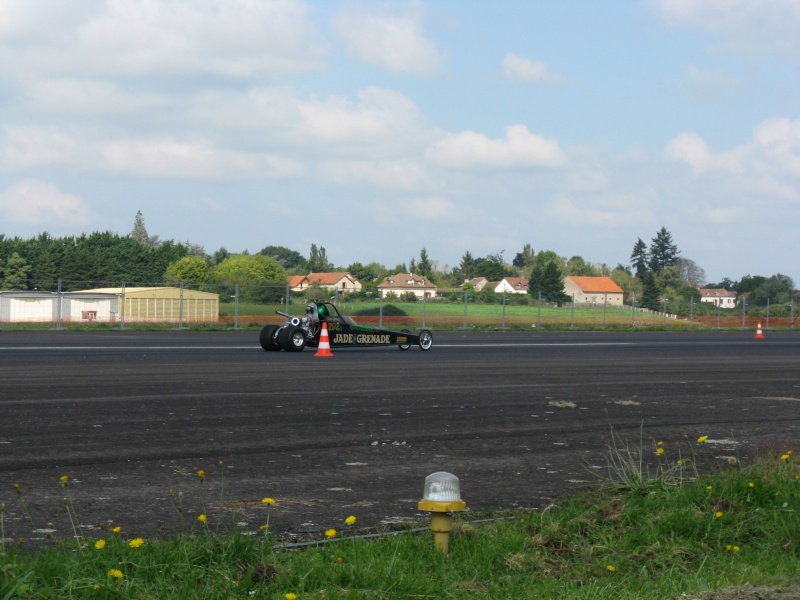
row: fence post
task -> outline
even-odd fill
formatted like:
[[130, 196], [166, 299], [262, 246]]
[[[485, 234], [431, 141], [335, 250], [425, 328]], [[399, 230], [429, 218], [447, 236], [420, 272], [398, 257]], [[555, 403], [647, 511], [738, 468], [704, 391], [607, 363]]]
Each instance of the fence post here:
[[62, 281], [59, 277], [57, 284], [57, 301], [56, 305], [57, 309], [56, 320], [56, 330], [61, 330], [63, 304], [62, 285]]
[[790, 309], [790, 328], [793, 328], [794, 324], [794, 297], [791, 298]]
[[382, 324], [383, 315], [383, 295], [384, 294], [380, 293], [379, 298], [380, 298], [379, 305], [379, 322], [378, 327], [379, 329], [383, 328], [383, 322]]
[[504, 288], [503, 292], [502, 303], [502, 318], [501, 327], [504, 331], [505, 327], [506, 315], [506, 291]]
[[693, 297], [694, 296], [690, 297], [690, 329], [694, 328], [693, 327]]
[[603, 327], [605, 330], [606, 326], [606, 322], [607, 302], [608, 299], [607, 294], [604, 294], [604, 300], [603, 321]]
[[121, 331], [125, 329], [125, 320], [127, 312], [125, 307], [126, 293], [125, 294], [126, 285], [124, 279], [121, 283], [121, 295], [120, 300], [121, 304], [119, 312], [120, 318], [120, 329]]
[[574, 328], [575, 310], [575, 293], [572, 294], [571, 311], [571, 321], [570, 328], [572, 329]]
[[721, 329], [721, 305], [718, 305], [718, 330]]
[[632, 327], [636, 328], [635, 327], [635, 292], [632, 292]]
[[542, 296], [541, 291], [540, 289], [538, 293], [537, 310], [537, 329], [540, 325], [541, 319], [541, 304]]
[[426, 316], [427, 296], [427, 292], [423, 292], [423, 296], [422, 317], [422, 329], [426, 328]]
[[234, 330], [238, 330], [239, 305], [239, 284], [235, 284], [234, 305]]
[[183, 329], [183, 319], [184, 297], [184, 282], [181, 281], [179, 285], [179, 317], [178, 330]]
[[468, 289], [464, 289], [464, 313], [463, 328], [466, 329], [467, 325], [467, 313], [468, 293]]
[[664, 308], [662, 325], [665, 327], [666, 325], [667, 304], [668, 299], [665, 296], [664, 301]]
[[746, 316], [746, 298], [743, 297], [742, 302], [742, 324], [741, 329], [745, 329], [746, 325], [745, 320]]

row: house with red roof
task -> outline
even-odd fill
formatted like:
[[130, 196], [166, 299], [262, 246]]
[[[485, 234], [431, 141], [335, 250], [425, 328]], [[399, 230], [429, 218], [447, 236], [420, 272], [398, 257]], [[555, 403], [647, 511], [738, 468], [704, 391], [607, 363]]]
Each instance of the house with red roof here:
[[361, 291], [362, 284], [348, 273], [344, 272], [320, 273], [313, 272], [308, 275], [296, 275], [288, 277], [288, 284], [291, 291], [300, 292], [305, 290], [311, 286], [316, 286], [332, 290], [338, 290], [341, 292]]
[[568, 295], [574, 298], [575, 304], [605, 304], [619, 306], [623, 306], [624, 296], [624, 291], [609, 277], [573, 276], [568, 276], [564, 278], [564, 292]]

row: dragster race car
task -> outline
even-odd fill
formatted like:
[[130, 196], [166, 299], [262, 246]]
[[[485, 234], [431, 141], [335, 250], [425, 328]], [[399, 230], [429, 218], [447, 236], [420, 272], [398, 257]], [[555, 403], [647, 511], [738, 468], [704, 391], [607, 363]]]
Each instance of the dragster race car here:
[[267, 325], [260, 331], [260, 344], [265, 351], [278, 351], [282, 349], [291, 352], [300, 352], [307, 346], [318, 347], [322, 330], [322, 322], [327, 325], [330, 347], [356, 347], [397, 345], [401, 350], [408, 350], [414, 343], [427, 352], [432, 346], [432, 333], [425, 328], [416, 334], [406, 330], [400, 331], [393, 331], [357, 325], [353, 319], [341, 315], [335, 305], [327, 302], [310, 302], [306, 307], [306, 314], [302, 317], [295, 317], [280, 311], [275, 312], [285, 317], [286, 321], [283, 326]]

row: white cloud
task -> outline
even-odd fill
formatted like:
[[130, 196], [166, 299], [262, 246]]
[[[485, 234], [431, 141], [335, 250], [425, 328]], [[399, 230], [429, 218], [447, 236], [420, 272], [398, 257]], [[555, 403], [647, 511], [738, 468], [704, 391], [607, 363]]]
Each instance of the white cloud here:
[[668, 26], [686, 27], [708, 31], [719, 36], [726, 47], [733, 51], [759, 55], [768, 54], [786, 55], [800, 60], [800, 3], [795, 0], [657, 0], [656, 8], [661, 19]]
[[36, 180], [29, 179], [20, 181], [0, 193], [0, 210], [9, 222], [37, 226], [42, 228], [61, 227], [65, 225], [85, 226], [91, 222], [92, 216], [88, 207], [81, 199], [76, 196], [60, 191], [56, 186]]
[[426, 150], [426, 157], [433, 162], [447, 167], [458, 168], [471, 168], [475, 167], [508, 169], [521, 168], [556, 167], [564, 163], [564, 154], [557, 141], [544, 138], [538, 135], [530, 133], [524, 125], [507, 126], [505, 139], [491, 139], [481, 133], [470, 131], [446, 135]]
[[309, 21], [307, 4], [299, 0], [143, 0], [134, 3], [124, 0], [73, 2], [32, 2], [28, 0], [5, 0], [0, 9], [0, 30], [12, 33], [2, 37], [8, 56], [35, 76], [49, 75], [68, 76], [128, 76], [201, 73], [237, 78], [270, 76], [281, 73], [312, 70], [320, 67], [326, 52], [325, 43]]
[[425, 37], [422, 25], [423, 11], [420, 3], [413, 1], [404, 6], [384, 4], [377, 5], [369, 4], [352, 5], [334, 15], [332, 23], [335, 31], [344, 41], [350, 54], [365, 63], [398, 73], [429, 74], [440, 70], [445, 60], [443, 54], [434, 43]]
[[719, 99], [739, 87], [739, 81], [734, 77], [717, 69], [704, 69], [691, 65], [686, 68], [685, 76], [679, 84], [679, 91], [692, 98], [706, 101]]
[[74, 129], [66, 130], [19, 127], [6, 129], [6, 135], [0, 139], [0, 157], [5, 168], [30, 168], [48, 166], [68, 166], [88, 172], [115, 173], [145, 177], [174, 177], [183, 179], [266, 178], [278, 178], [295, 176], [304, 170], [299, 162], [274, 154], [259, 151], [243, 152], [220, 147], [205, 139], [158, 137], [147, 138], [107, 137], [91, 129], [87, 130]]
[[503, 76], [508, 79], [517, 81], [528, 82], [557, 82], [562, 81], [560, 77], [551, 73], [548, 64], [542, 61], [533, 61], [529, 59], [513, 53], [507, 53], [503, 59], [501, 64]]
[[600, 194], [591, 194], [575, 197], [564, 194], [557, 195], [549, 204], [547, 212], [551, 217], [572, 228], [584, 227], [588, 228], [619, 229], [652, 224], [654, 220], [654, 209], [658, 202], [657, 196], [652, 189], [643, 189], [631, 191], [621, 186], [617, 191]]
[[324, 179], [331, 182], [348, 185], [359, 185], [366, 184], [380, 190], [414, 190], [419, 188], [425, 180], [426, 175], [424, 166], [413, 160], [363, 160], [341, 161], [332, 160], [323, 162], [320, 171]]
[[742, 176], [754, 182], [758, 177], [800, 178], [800, 119], [792, 120], [785, 118], [772, 118], [762, 121], [754, 130], [751, 140], [727, 151], [713, 154], [704, 139], [696, 133], [686, 132], [680, 134], [668, 143], [665, 151], [666, 157], [688, 164], [695, 172], [714, 171], [724, 171]]
[[[415, 197], [395, 199], [391, 202], [373, 202], [371, 206], [372, 218], [380, 224], [396, 226], [400, 222], [418, 224], [420, 228], [428, 227], [433, 224], [458, 222], [470, 219], [468, 215], [480, 214], [471, 209], [458, 210], [456, 204], [448, 198], [440, 196], [415, 196]], [[414, 224], [403, 229], [408, 233], [413, 233], [415, 229]], [[399, 220], [398, 215], [403, 215]]]

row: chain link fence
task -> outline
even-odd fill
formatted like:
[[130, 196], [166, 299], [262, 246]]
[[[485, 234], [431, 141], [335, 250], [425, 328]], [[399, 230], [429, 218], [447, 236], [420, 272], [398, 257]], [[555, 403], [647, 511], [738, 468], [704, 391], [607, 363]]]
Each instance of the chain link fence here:
[[588, 304], [570, 302], [555, 304], [525, 293], [500, 293], [458, 289], [438, 289], [433, 297], [409, 293], [385, 295], [376, 287], [350, 292], [313, 286], [298, 292], [283, 285], [206, 284], [202, 285], [137, 282], [47, 280], [27, 280], [8, 290], [8, 281], [0, 280], [4, 287], [0, 292], [0, 327], [39, 326], [56, 329], [82, 327], [118, 329], [150, 327], [248, 329], [285, 321], [276, 311], [301, 316], [307, 302], [315, 300], [334, 302], [342, 314], [352, 317], [360, 324], [383, 328], [500, 329], [572, 328], [591, 329], [665, 328], [698, 329], [755, 329], [759, 322], [765, 328], [795, 328], [795, 301], [780, 305], [750, 306], [745, 303], [729, 309], [702, 302], [662, 299], [660, 310], [641, 308], [634, 297], [624, 306], [611, 306], [607, 298]]

